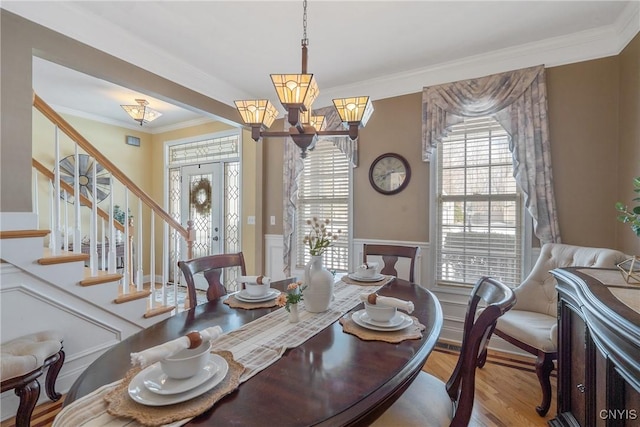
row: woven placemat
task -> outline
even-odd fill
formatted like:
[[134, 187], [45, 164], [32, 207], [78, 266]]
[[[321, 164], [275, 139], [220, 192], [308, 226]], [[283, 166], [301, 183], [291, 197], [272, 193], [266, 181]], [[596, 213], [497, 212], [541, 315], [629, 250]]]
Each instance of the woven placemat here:
[[222, 382], [203, 394], [188, 401], [172, 405], [162, 406], [148, 406], [140, 404], [131, 399], [128, 393], [128, 387], [131, 380], [141, 371], [140, 367], [133, 368], [128, 371], [123, 381], [113, 390], [107, 393], [104, 398], [108, 405], [107, 411], [110, 415], [131, 418], [146, 426], [159, 426], [180, 420], [192, 418], [208, 410], [219, 400], [236, 389], [239, 384], [239, 378], [245, 369], [243, 365], [235, 361], [231, 352], [227, 351], [213, 352], [224, 358], [229, 363], [229, 370]]
[[344, 332], [354, 335], [363, 340], [368, 341], [382, 341], [392, 343], [398, 343], [405, 340], [422, 338], [422, 331], [425, 330], [425, 326], [420, 323], [417, 318], [411, 316], [414, 323], [409, 327], [396, 331], [378, 331], [365, 328], [358, 325], [351, 318], [352, 314], [350, 313], [339, 319], [339, 320]]
[[384, 278], [374, 282], [368, 282], [353, 280], [346, 275], [340, 279], [347, 284], [350, 284], [362, 286], [379, 286], [384, 285], [391, 281], [391, 280], [395, 279], [395, 276], [385, 275]]
[[236, 298], [231, 294], [227, 299], [224, 300], [224, 304], [228, 305], [232, 308], [252, 309], [263, 308], [270, 308], [276, 306], [276, 298], [267, 301], [261, 302], [247, 302], [241, 301]]

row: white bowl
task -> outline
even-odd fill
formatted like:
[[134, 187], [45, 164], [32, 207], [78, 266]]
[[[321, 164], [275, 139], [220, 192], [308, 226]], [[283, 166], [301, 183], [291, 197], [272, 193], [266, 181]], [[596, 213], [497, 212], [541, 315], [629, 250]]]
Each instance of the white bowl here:
[[250, 295], [248, 296], [257, 297], [265, 296], [268, 292], [270, 288], [270, 283], [263, 284], [251, 283], [245, 283], [246, 292]]
[[366, 302], [364, 304], [366, 312], [370, 319], [374, 321], [381, 322], [388, 322], [396, 315], [397, 309], [396, 307], [385, 306], [379, 305], [373, 305]]
[[210, 358], [211, 343], [208, 341], [203, 341], [199, 346], [193, 349], [185, 349], [170, 357], [160, 361], [160, 365], [163, 372], [169, 377], [175, 379], [185, 379], [193, 376], [204, 368]]
[[357, 275], [363, 278], [371, 278], [375, 277], [378, 272], [378, 263], [372, 262], [370, 263], [364, 264], [358, 267], [357, 271], [356, 272]]

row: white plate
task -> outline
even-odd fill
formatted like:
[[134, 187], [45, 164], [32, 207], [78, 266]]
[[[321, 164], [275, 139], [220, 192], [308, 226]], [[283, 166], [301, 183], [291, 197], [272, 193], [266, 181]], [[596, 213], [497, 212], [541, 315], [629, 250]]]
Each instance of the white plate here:
[[359, 275], [355, 273], [351, 273], [347, 276], [351, 279], [356, 281], [367, 282], [373, 282], [382, 280], [385, 276], [381, 274], [378, 274], [372, 277], [362, 277]]
[[384, 322], [378, 321], [371, 319], [365, 308], [365, 312], [360, 315], [360, 320], [374, 326], [385, 328], [392, 328], [398, 326], [404, 322], [404, 317], [401, 313], [397, 312], [389, 321]]
[[229, 367], [225, 359], [218, 355], [212, 353], [211, 359], [218, 367], [216, 374], [211, 378], [200, 385], [182, 393], [167, 395], [163, 395], [157, 394], [147, 389], [143, 383], [144, 379], [141, 373], [137, 374], [131, 381], [128, 387], [129, 396], [135, 401], [141, 404], [149, 406], [162, 406], [174, 404], [186, 401], [196, 397], [208, 391], [217, 385], [224, 379], [228, 372]]
[[245, 302], [262, 302], [271, 300], [277, 297], [280, 293], [280, 291], [276, 289], [270, 289], [266, 295], [258, 297], [251, 296], [245, 291], [247, 290], [242, 290], [233, 295], [239, 300]]
[[365, 310], [363, 309], [352, 314], [352, 318], [355, 323], [360, 326], [367, 329], [379, 331], [396, 331], [401, 330], [410, 326], [414, 323], [412, 318], [401, 313], [398, 313], [403, 319], [402, 323], [394, 327], [381, 327], [374, 325], [368, 323], [361, 319], [362, 313], [366, 314]]
[[200, 372], [191, 377], [184, 379], [174, 379], [169, 377], [163, 372], [159, 362], [155, 363], [144, 370], [141, 373], [145, 387], [156, 394], [168, 395], [181, 393], [192, 389], [202, 384], [213, 377], [217, 372], [219, 368], [217, 363], [210, 359]]

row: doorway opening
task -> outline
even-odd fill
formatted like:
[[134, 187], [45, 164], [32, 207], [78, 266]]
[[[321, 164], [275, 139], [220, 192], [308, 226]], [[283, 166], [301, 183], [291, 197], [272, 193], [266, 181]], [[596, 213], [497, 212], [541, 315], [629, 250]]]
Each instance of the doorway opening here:
[[[167, 189], [168, 213], [186, 228], [190, 220], [195, 233], [192, 256], [193, 258], [222, 253], [233, 253], [241, 251], [241, 222], [240, 207], [241, 195], [240, 134], [227, 132], [208, 135], [204, 135], [167, 143]], [[178, 260], [187, 259], [187, 251], [186, 244], [178, 244], [178, 239], [172, 236], [174, 244], [170, 244], [170, 275], [176, 283], [180, 283], [181, 277], [177, 264]], [[239, 269], [225, 271], [224, 284], [229, 291], [236, 288], [235, 278], [241, 273]], [[207, 289], [206, 279], [196, 277], [196, 288]]]

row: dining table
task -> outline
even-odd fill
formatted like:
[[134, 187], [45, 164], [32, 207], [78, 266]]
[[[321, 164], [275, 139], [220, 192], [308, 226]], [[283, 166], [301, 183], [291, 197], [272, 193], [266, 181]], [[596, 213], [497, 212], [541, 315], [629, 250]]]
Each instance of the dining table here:
[[[204, 412], [183, 424], [190, 426], [324, 426], [351, 426], [368, 425], [380, 415], [403, 393], [419, 373], [437, 342], [443, 325], [443, 315], [439, 301], [433, 293], [420, 285], [390, 276], [390, 281], [377, 290], [377, 294], [413, 302], [415, 310], [410, 314], [424, 327], [420, 338], [404, 340], [396, 343], [377, 340], [365, 340], [344, 330], [339, 318], [294, 348], [287, 348], [277, 360], [251, 377]], [[226, 296], [204, 303], [159, 322], [123, 340], [98, 357], [76, 380], [66, 395], [63, 409], [100, 388], [123, 378], [131, 366], [131, 354], [175, 339], [190, 332], [217, 325], [225, 334], [250, 325], [282, 307], [247, 309], [234, 308], [225, 303]], [[363, 303], [359, 302], [353, 307], [338, 316], [344, 317], [363, 309]], [[272, 287], [284, 291], [288, 282], [272, 282]]]

